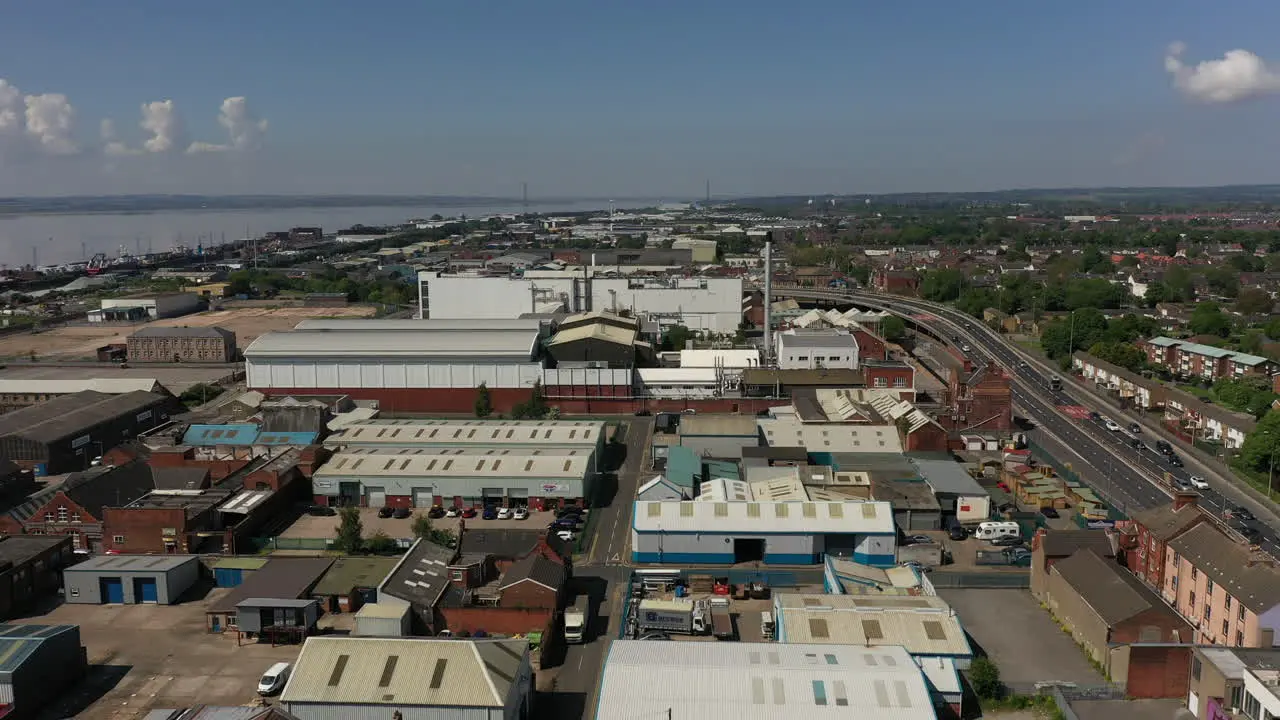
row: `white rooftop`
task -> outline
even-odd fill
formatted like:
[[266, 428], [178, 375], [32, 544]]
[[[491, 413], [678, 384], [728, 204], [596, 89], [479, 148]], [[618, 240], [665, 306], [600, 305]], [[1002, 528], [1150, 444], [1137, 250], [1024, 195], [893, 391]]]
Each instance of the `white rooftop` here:
[[610, 647], [601, 681], [596, 717], [612, 720], [656, 720], [669, 717], [684, 720], [793, 720], [813, 718], [873, 718], [877, 720], [934, 720], [936, 716], [923, 674], [903, 648], [870, 648], [824, 645], [664, 642], [617, 640]]
[[434, 420], [378, 420], [348, 424], [330, 435], [325, 441], [326, 445], [443, 446], [460, 446], [473, 445], [485, 448], [518, 445], [565, 446], [595, 447], [604, 431], [605, 423], [596, 421]]
[[335, 477], [468, 477], [522, 476], [544, 478], [583, 478], [591, 468], [591, 457], [588, 453], [573, 455], [549, 453], [542, 455], [523, 454], [473, 456], [449, 454], [362, 454], [338, 453], [313, 473], [316, 478]]
[[761, 355], [758, 349], [685, 349], [680, 351], [680, 368], [709, 368], [720, 367], [732, 369], [737, 368], [753, 368], [761, 366]]
[[771, 446], [792, 447], [801, 446], [812, 452], [850, 453], [854, 452], [903, 453], [901, 441], [895, 425], [818, 424], [801, 422], [793, 416], [771, 418], [761, 418], [757, 421], [766, 445]]
[[317, 329], [266, 333], [253, 341], [243, 352], [247, 359], [256, 360], [274, 357], [290, 358], [331, 357], [465, 357], [473, 361], [498, 359], [525, 362], [531, 361], [539, 334], [536, 329], [451, 329], [397, 330]]
[[811, 534], [815, 533], [876, 534], [892, 534], [896, 533], [890, 503], [854, 501], [828, 502], [755, 502], [641, 501], [634, 504], [633, 528], [638, 532], [779, 533]]

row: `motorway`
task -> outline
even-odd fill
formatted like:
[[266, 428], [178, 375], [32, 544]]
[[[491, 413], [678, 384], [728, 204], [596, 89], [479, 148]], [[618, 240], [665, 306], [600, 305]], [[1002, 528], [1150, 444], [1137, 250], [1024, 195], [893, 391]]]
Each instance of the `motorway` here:
[[[971, 344], [970, 358], [978, 362], [990, 358], [1002, 365], [1011, 376], [1015, 406], [1038, 427], [1031, 434], [1033, 441], [1040, 432], [1049, 436], [1050, 444], [1059, 446], [1055, 458], [1065, 450], [1076, 457], [1059, 457], [1091, 480], [1100, 495], [1126, 514], [1170, 502], [1172, 490], [1165, 478], [1183, 482], [1195, 473], [1169, 465], [1140, 432], [1141, 446], [1135, 450], [1129, 443], [1134, 436], [1127, 431], [1107, 431], [1101, 419], [1074, 419], [1060, 409], [1065, 406], [1083, 406], [1106, 415], [1106, 409], [1071, 392], [1070, 381], [1064, 378], [1064, 390], [1054, 391], [1049, 388], [1049, 374], [1024, 361], [1029, 358], [977, 320], [957, 310], [906, 298], [800, 289], [774, 289], [778, 293], [833, 300], [898, 312], [907, 311], [939, 318], [933, 329], [948, 341]], [[1200, 491], [1199, 504], [1220, 517], [1226, 509], [1244, 506], [1260, 518], [1274, 517], [1274, 509], [1262, 506], [1215, 471], [1203, 474], [1212, 482], [1209, 489]], [[1280, 556], [1280, 534], [1274, 524], [1250, 523], [1260, 532], [1259, 545], [1273, 555]], [[1116, 413], [1112, 419], [1125, 428], [1134, 418]]]

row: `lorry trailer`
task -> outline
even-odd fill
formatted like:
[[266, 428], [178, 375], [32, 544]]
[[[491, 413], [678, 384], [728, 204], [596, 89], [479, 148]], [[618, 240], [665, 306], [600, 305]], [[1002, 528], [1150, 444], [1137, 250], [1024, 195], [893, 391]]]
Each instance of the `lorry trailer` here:
[[705, 635], [708, 629], [709, 609], [706, 600], [696, 601], [689, 599], [662, 600], [652, 599], [644, 599], [639, 602], [637, 617], [637, 624], [640, 631], [659, 631], [690, 635]]

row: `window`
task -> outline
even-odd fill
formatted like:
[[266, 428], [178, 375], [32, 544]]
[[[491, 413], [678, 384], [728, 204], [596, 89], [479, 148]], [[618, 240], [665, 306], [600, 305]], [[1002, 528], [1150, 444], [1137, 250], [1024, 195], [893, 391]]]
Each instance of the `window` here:
[[1199, 658], [1193, 656], [1191, 666], [1191, 675], [1194, 679], [1198, 680], [1200, 679], [1201, 665]]
[[55, 517], [53, 513], [48, 511], [45, 515], [45, 521], [48, 522], [53, 522]]
[[825, 706], [828, 704], [825, 690], [824, 681], [812, 681], [812, 686], [815, 704], [819, 706]]
[[68, 509], [64, 506], [59, 506], [57, 510], [57, 518], [59, 522], [68, 522]]
[[1194, 592], [1191, 592], [1189, 596], [1189, 601], [1191, 612], [1194, 615], [1196, 604], [1196, 597]]
[[1204, 620], [1209, 621], [1211, 618], [1211, 608], [1210, 604], [1206, 599], [1206, 603], [1204, 609]]
[[125, 541], [125, 536], [121, 535], [113, 535], [113, 543], [119, 544], [123, 544]]
[[1238, 618], [1242, 623], [1245, 619], [1245, 608], [1241, 603], [1238, 607]]
[[1232, 597], [1228, 594], [1225, 599], [1225, 608], [1227, 611], [1231, 611], [1232, 601]]
[[1241, 709], [1246, 716], [1255, 720], [1259, 720], [1261, 710], [1259, 701], [1249, 693], [1244, 693], [1243, 702]]
[[894, 379], [893, 386], [896, 388], [905, 388], [906, 384], [905, 379], [901, 377], [897, 377]]
[[881, 377], [875, 377], [874, 380], [873, 386], [879, 388], [884, 388], [888, 386], [887, 378]]
[[1206, 597], [1212, 597], [1215, 586], [1214, 582], [1211, 580], [1207, 580]]
[[71, 522], [76, 523], [81, 523], [81, 517], [79, 513], [71, 513]]
[[1191, 578], [1194, 582], [1196, 580], [1198, 576], [1198, 571], [1196, 570], [1198, 569], [1193, 566], [1191, 570]]
[[456, 581], [463, 581], [463, 570], [451, 570], [450, 572], [451, 580]]
[[1236, 645], [1243, 647], [1245, 644], [1243, 633], [1242, 631], [1238, 631], [1236, 635]]
[[1224, 619], [1222, 622], [1222, 635], [1224, 638], [1229, 637], [1229, 620]]

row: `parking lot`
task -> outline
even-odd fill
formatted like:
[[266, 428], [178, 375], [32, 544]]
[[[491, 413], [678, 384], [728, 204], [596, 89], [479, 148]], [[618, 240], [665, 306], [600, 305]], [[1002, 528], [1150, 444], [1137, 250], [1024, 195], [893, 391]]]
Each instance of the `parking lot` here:
[[940, 588], [937, 594], [953, 606], [972, 642], [1000, 668], [1003, 680], [1019, 690], [1040, 681], [1064, 681], [1086, 686], [1101, 685], [1105, 681], [1087, 660], [1083, 652], [1026, 590], [1014, 589], [950, 589]]
[[88, 676], [58, 702], [46, 708], [41, 717], [60, 718], [120, 719], [140, 717], [151, 707], [187, 707], [194, 704], [235, 705], [253, 704], [257, 699], [256, 685], [263, 672], [275, 662], [296, 660], [300, 646], [272, 646], [268, 644], [248, 644], [238, 647], [235, 634], [210, 634], [205, 631], [205, 606], [227, 589], [213, 589], [205, 598], [172, 606], [154, 605], [61, 605], [44, 614], [25, 618], [23, 622], [79, 625], [90, 666]]
[[[339, 523], [339, 516], [317, 516], [304, 514], [279, 534], [280, 538], [331, 538], [335, 536]], [[360, 514], [366, 538], [380, 531], [393, 538], [411, 538], [413, 518], [379, 518], [377, 508], [360, 508]], [[547, 511], [531, 511], [525, 520], [505, 519], [484, 520], [479, 516], [465, 520], [468, 528], [475, 529], [544, 529], [555, 520], [555, 513]], [[456, 533], [462, 518], [446, 518], [431, 519], [434, 527]], [[415, 510], [417, 514], [426, 510]]]

